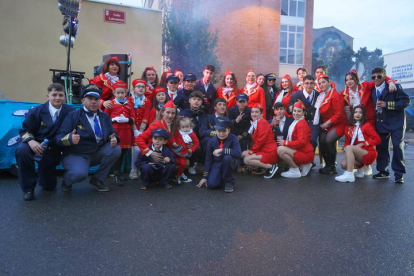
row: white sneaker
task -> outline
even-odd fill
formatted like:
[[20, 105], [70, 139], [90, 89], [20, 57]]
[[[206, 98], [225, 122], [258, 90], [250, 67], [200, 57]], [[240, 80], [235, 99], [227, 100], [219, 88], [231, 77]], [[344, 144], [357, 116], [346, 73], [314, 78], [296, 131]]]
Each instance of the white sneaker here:
[[362, 169], [357, 169], [356, 172], [355, 177], [360, 178], [364, 178], [364, 168], [360, 168]]
[[291, 168], [286, 172], [281, 173], [281, 176], [287, 178], [299, 178], [301, 177], [301, 173], [299, 169], [298, 168], [294, 169], [296, 168]]
[[311, 163], [307, 163], [309, 164], [300, 165], [299, 169], [300, 167], [301, 176], [307, 176], [312, 168], [313, 166], [313, 164]]
[[355, 178], [353, 172], [351, 172], [345, 171], [343, 175], [335, 177], [335, 180], [339, 182], [355, 182]]
[[362, 168], [364, 171], [364, 175], [369, 176], [373, 174], [372, 169], [373, 168], [369, 165], [367, 166], [366, 166]]
[[138, 175], [136, 171], [131, 171], [129, 175], [129, 178], [134, 180], [137, 179], [138, 179]]
[[188, 173], [191, 175], [195, 175], [196, 174], [196, 170], [194, 166], [190, 167], [188, 167]]
[[180, 176], [179, 180], [182, 182], [187, 183], [192, 182], [192, 179], [189, 179], [184, 173]]

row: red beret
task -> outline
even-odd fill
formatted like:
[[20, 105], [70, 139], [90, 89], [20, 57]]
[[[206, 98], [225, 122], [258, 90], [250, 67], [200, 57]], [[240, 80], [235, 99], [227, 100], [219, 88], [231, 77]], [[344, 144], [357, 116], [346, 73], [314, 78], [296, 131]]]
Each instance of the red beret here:
[[146, 81], [142, 79], [135, 79], [134, 81], [133, 79], [132, 86], [135, 87], [138, 83], [142, 83], [142, 84], [146, 85]]
[[318, 81], [323, 78], [328, 78], [329, 80], [329, 77], [328, 76], [324, 74], [320, 74], [318, 77]]
[[255, 103], [257, 104], [254, 104], [252, 108], [256, 108], [263, 109], [261, 105], [259, 103]]
[[176, 107], [172, 100], [168, 101], [167, 103], [165, 103], [163, 107], [166, 108], [176, 108]]
[[121, 80], [116, 81], [114, 84], [111, 85], [114, 90], [118, 88], [122, 88], [126, 90], [127, 88], [127, 84]]
[[286, 79], [291, 80], [291, 76], [287, 74], [286, 75], [282, 77], [282, 79]]
[[163, 87], [156, 87], [154, 90], [154, 95], [155, 95], [162, 92], [162, 93], [166, 93], [166, 89]]
[[306, 108], [303, 102], [299, 100], [300, 101], [297, 101], [294, 105], [294, 107], [302, 109], [306, 109]]
[[225, 70], [227, 71], [225, 72], [224, 77], [229, 76], [227, 75], [231, 75], [234, 73], [229, 70]]

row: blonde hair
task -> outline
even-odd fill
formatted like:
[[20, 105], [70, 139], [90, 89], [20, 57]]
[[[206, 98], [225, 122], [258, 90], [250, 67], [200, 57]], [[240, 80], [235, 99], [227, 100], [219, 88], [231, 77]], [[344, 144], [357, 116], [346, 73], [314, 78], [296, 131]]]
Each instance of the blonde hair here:
[[194, 127], [194, 124], [190, 118], [186, 117], [180, 117], [178, 120], [178, 126], [180, 129], [181, 123], [182, 122], [184, 123], [189, 122], [190, 124], [191, 129], [195, 128]]

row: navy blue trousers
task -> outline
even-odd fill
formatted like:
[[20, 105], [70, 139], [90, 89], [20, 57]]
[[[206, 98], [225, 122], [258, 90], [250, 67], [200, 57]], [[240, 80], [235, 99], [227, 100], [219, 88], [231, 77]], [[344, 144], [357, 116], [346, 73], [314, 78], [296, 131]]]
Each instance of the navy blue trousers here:
[[381, 144], [376, 146], [377, 152], [378, 153], [377, 160], [377, 171], [382, 172], [389, 172], [388, 168], [390, 161], [389, 144], [389, 140], [391, 140], [393, 147], [393, 155], [391, 163], [391, 167], [394, 172], [396, 178], [402, 177], [402, 175], [406, 173], [405, 168], [404, 143], [404, 137], [405, 129], [401, 129], [391, 133], [379, 133], [381, 140]]
[[235, 180], [233, 176], [233, 172], [237, 166], [238, 160], [229, 155], [225, 155], [221, 162], [213, 162], [210, 172], [207, 179], [207, 187], [211, 189], [216, 189], [221, 187], [225, 183], [235, 184]]
[[36, 172], [35, 165], [34, 156], [35, 154], [27, 143], [20, 143], [15, 153], [16, 157], [17, 165], [19, 169], [18, 172], [19, 184], [23, 192], [29, 192], [34, 190], [38, 181], [40, 186], [45, 190], [52, 190], [56, 187], [57, 183], [56, 172], [56, 166], [59, 164], [61, 155], [60, 150], [49, 148], [44, 152], [43, 157], [38, 163], [38, 172]]
[[141, 185], [145, 187], [146, 187], [151, 183], [158, 182], [162, 185], [167, 185], [172, 174], [175, 168], [175, 164], [167, 164], [166, 163], [165, 168], [154, 168], [152, 165], [148, 164], [144, 164], [146, 165], [141, 166], [140, 170], [141, 172]]

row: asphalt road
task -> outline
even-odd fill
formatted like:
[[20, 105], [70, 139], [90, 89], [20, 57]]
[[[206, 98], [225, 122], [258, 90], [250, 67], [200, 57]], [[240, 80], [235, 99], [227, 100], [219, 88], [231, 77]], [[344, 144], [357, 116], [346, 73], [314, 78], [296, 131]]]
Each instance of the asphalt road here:
[[403, 185], [394, 184], [393, 178], [388, 180], [358, 179], [354, 184], [335, 182], [333, 176], [320, 175], [315, 168], [308, 177], [300, 179], [284, 179], [279, 176], [272, 180], [266, 180], [257, 175], [237, 174], [237, 183], [234, 194], [226, 194], [220, 190], [213, 191], [194, 187], [201, 177], [196, 175], [193, 182], [168, 190], [161, 187], [150, 188], [146, 191], [139, 190], [138, 181], [128, 181], [123, 188], [113, 187], [109, 193], [99, 193], [85, 181], [74, 186], [71, 193], [62, 193], [59, 188], [53, 192], [46, 192], [36, 188], [36, 200], [24, 203], [16, 178], [4, 172], [0, 176], [0, 275], [414, 275], [414, 195], [413, 174], [414, 146], [409, 145], [406, 152], [408, 172]]

